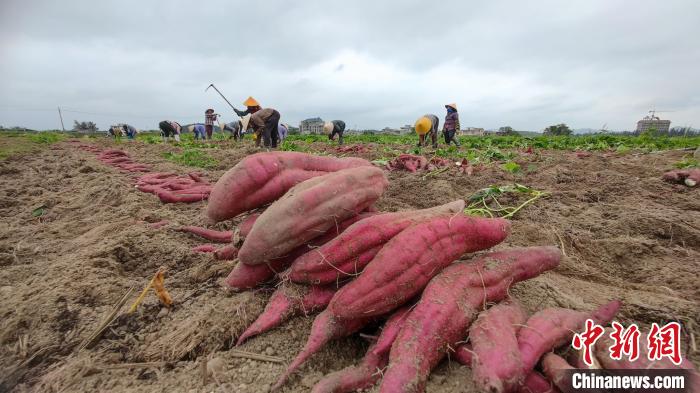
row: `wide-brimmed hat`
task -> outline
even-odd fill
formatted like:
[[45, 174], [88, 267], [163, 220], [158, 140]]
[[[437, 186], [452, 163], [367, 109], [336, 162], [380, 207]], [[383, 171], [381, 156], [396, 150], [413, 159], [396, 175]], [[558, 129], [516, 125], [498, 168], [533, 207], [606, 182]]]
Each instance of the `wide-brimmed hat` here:
[[414, 126], [416, 133], [420, 135], [425, 135], [431, 129], [432, 125], [432, 123], [430, 119], [424, 116], [417, 120]]
[[446, 108], [450, 107], [454, 109], [455, 110], [457, 110], [457, 106], [456, 103], [449, 103], [451, 104], [446, 104], [445, 106]]
[[250, 96], [242, 103], [247, 107], [249, 107], [260, 106], [259, 102], [251, 96]]
[[214, 111], [215, 110], [210, 108], [206, 110], [205, 113], [213, 113]]
[[331, 122], [325, 122], [323, 128], [323, 130], [325, 134], [329, 134], [333, 131], [334, 127], [333, 123]]

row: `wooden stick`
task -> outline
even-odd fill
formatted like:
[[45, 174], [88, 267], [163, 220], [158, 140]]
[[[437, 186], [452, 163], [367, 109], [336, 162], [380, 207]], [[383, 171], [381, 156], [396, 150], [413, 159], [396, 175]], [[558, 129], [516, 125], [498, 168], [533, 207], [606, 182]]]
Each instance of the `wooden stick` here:
[[280, 357], [264, 355], [260, 354], [231, 349], [228, 353], [234, 357], [250, 359], [270, 362], [277, 363], [284, 363], [284, 359]]
[[108, 316], [104, 319], [98, 327], [79, 347], [79, 351], [91, 347], [100, 337], [104, 331], [116, 318], [120, 310], [124, 305], [133, 291], [135, 287], [133, 286], [127, 290], [127, 291], [122, 297], [114, 306], [112, 310]]

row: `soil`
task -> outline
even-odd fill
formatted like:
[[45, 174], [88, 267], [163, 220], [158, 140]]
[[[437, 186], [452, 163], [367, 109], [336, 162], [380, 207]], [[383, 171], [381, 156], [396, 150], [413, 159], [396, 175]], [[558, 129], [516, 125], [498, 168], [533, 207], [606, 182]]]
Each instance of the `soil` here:
[[[236, 294], [222, 288], [221, 281], [233, 267], [232, 261], [215, 261], [210, 254], [193, 254], [189, 248], [205, 242], [193, 236], [173, 230], [178, 225], [205, 225], [204, 204], [161, 204], [155, 196], [134, 189], [134, 177], [96, 161], [94, 154], [77, 149], [74, 143], [61, 142], [42, 151], [10, 157], [0, 163], [0, 295], [4, 300], [0, 305], [0, 391], [202, 392], [207, 391], [266, 392], [305, 342], [313, 318], [298, 317], [241, 345], [240, 350], [282, 357], [282, 364], [239, 358], [232, 349], [237, 337], [263, 309], [271, 291], [270, 287]], [[468, 176], [450, 170], [424, 179], [420, 173], [389, 172], [390, 187], [376, 206], [383, 211], [425, 208], [466, 197], [489, 185], [522, 183], [550, 194], [523, 210], [514, 218], [512, 234], [501, 246], [559, 245], [567, 255], [559, 269], [515, 286], [510, 292], [532, 312], [551, 305], [587, 311], [614, 298], [625, 302], [618, 318], [625, 324], [635, 322], [645, 329], [653, 322], [679, 321], [684, 326], [683, 351], [698, 367], [700, 355], [689, 346], [690, 336], [700, 337], [700, 189], [663, 183], [660, 176], [685, 154], [679, 151], [619, 154], [599, 152], [581, 158], [567, 151], [543, 151], [517, 158], [524, 171], [513, 175], [492, 164]], [[364, 337], [358, 335], [329, 344], [293, 377], [283, 392], [306, 392], [325, 374], [358, 362], [369, 344]], [[126, 304], [130, 304], [160, 266], [167, 269], [165, 285], [176, 302], [171, 309], [163, 308], [151, 293], [134, 314], [121, 314], [89, 349], [78, 349], [130, 288], [134, 288]], [[161, 153], [176, 149], [165, 145], [91, 140], [96, 146], [126, 149], [136, 161], [151, 164], [156, 171], [188, 172], [194, 170], [165, 160]], [[474, 392], [468, 368], [446, 360], [431, 374], [427, 392]], [[216, 168], [206, 171], [212, 183], [245, 155], [256, 152], [248, 140], [241, 145], [207, 151], [220, 162]], [[380, 158], [382, 146], [370, 145], [368, 151], [357, 155], [372, 159]], [[221, 230], [233, 228], [242, 218], [212, 226]], [[170, 224], [154, 230], [147, 224], [169, 219]], [[334, 152], [328, 143], [315, 143], [313, 149]], [[205, 384], [202, 367], [207, 358], [210, 371]], [[376, 326], [363, 331], [371, 335]]]

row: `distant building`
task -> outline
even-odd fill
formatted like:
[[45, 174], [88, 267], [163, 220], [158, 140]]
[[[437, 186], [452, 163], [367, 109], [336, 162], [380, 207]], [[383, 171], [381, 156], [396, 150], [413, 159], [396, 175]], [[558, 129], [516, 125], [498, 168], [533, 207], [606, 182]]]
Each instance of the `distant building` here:
[[485, 132], [484, 128], [472, 127], [467, 127], [466, 129], [460, 130], [461, 135], [464, 136], [484, 136]]
[[321, 118], [318, 117], [306, 119], [300, 122], [300, 126], [299, 129], [301, 134], [323, 134], [323, 128], [324, 122]]
[[399, 128], [399, 134], [404, 135], [410, 134], [414, 132], [414, 129], [412, 125], [405, 125]]
[[652, 111], [651, 115], [645, 117], [637, 122], [636, 133], [642, 133], [650, 129], [654, 129], [660, 133], [668, 133], [670, 128], [671, 120], [661, 120], [657, 115], [656, 117], [653, 111]]

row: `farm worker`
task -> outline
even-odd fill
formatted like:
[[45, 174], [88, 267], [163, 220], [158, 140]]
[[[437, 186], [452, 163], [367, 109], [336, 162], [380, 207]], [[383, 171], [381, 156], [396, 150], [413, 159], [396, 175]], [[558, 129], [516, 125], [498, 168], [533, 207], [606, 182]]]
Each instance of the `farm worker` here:
[[188, 129], [193, 133], [194, 137], [195, 140], [204, 139], [205, 139], [205, 127], [204, 125], [200, 123], [196, 123], [189, 126]]
[[111, 125], [108, 131], [111, 136], [115, 137], [115, 139], [121, 137], [123, 134], [123, 129], [121, 125]]
[[123, 132], [127, 134], [128, 139], [134, 139], [138, 131], [136, 128], [130, 125], [126, 124], [122, 125]]
[[419, 140], [418, 147], [427, 146], [426, 135], [429, 134], [431, 138], [433, 148], [437, 148], [438, 146], [437, 140], [438, 138], [439, 118], [435, 115], [431, 114], [427, 114], [417, 120], [414, 126], [416, 132], [419, 136]]
[[345, 122], [338, 120], [334, 120], [329, 122], [324, 123], [324, 127], [323, 128], [325, 133], [328, 134], [328, 138], [333, 141], [335, 136], [337, 133], [339, 136], [339, 145], [343, 145], [343, 135], [345, 128]]
[[237, 109], [234, 108], [235, 113], [239, 116], [242, 117], [249, 114], [253, 114], [258, 111], [261, 110], [261, 107], [257, 100], [256, 100], [251, 96], [250, 96], [242, 103], [248, 108], [244, 111], [241, 111]]
[[287, 124], [284, 124], [280, 123], [278, 127], [278, 137], [279, 143], [282, 143], [284, 139], [286, 139], [288, 133], [289, 127]]
[[179, 123], [172, 121], [165, 120], [159, 123], [159, 127], [161, 131], [161, 135], [164, 141], [168, 141], [171, 134], [176, 141], [180, 142], [180, 135], [182, 127]]
[[223, 130], [231, 132], [231, 137], [236, 141], [242, 138], [243, 133], [245, 132], [248, 126], [250, 119], [251, 115], [245, 115], [239, 120], [233, 121], [224, 125]]
[[205, 111], [205, 128], [207, 139], [212, 139], [213, 129], [214, 123], [220, 115], [215, 113], [213, 109], [210, 108]]
[[456, 134], [460, 129], [459, 116], [457, 111], [457, 107], [455, 103], [445, 105], [447, 112], [445, 119], [445, 122], [443, 127], [443, 131], [445, 139], [445, 143], [449, 146], [452, 141], [455, 145], [459, 147], [460, 145], [457, 139]]
[[278, 128], [280, 117], [280, 113], [276, 110], [272, 108], [265, 108], [253, 113], [250, 118], [250, 123], [255, 132], [258, 134], [256, 142], [256, 146], [259, 146], [259, 139], [261, 134], [264, 141], [264, 146], [267, 148], [276, 148], [278, 139]]

